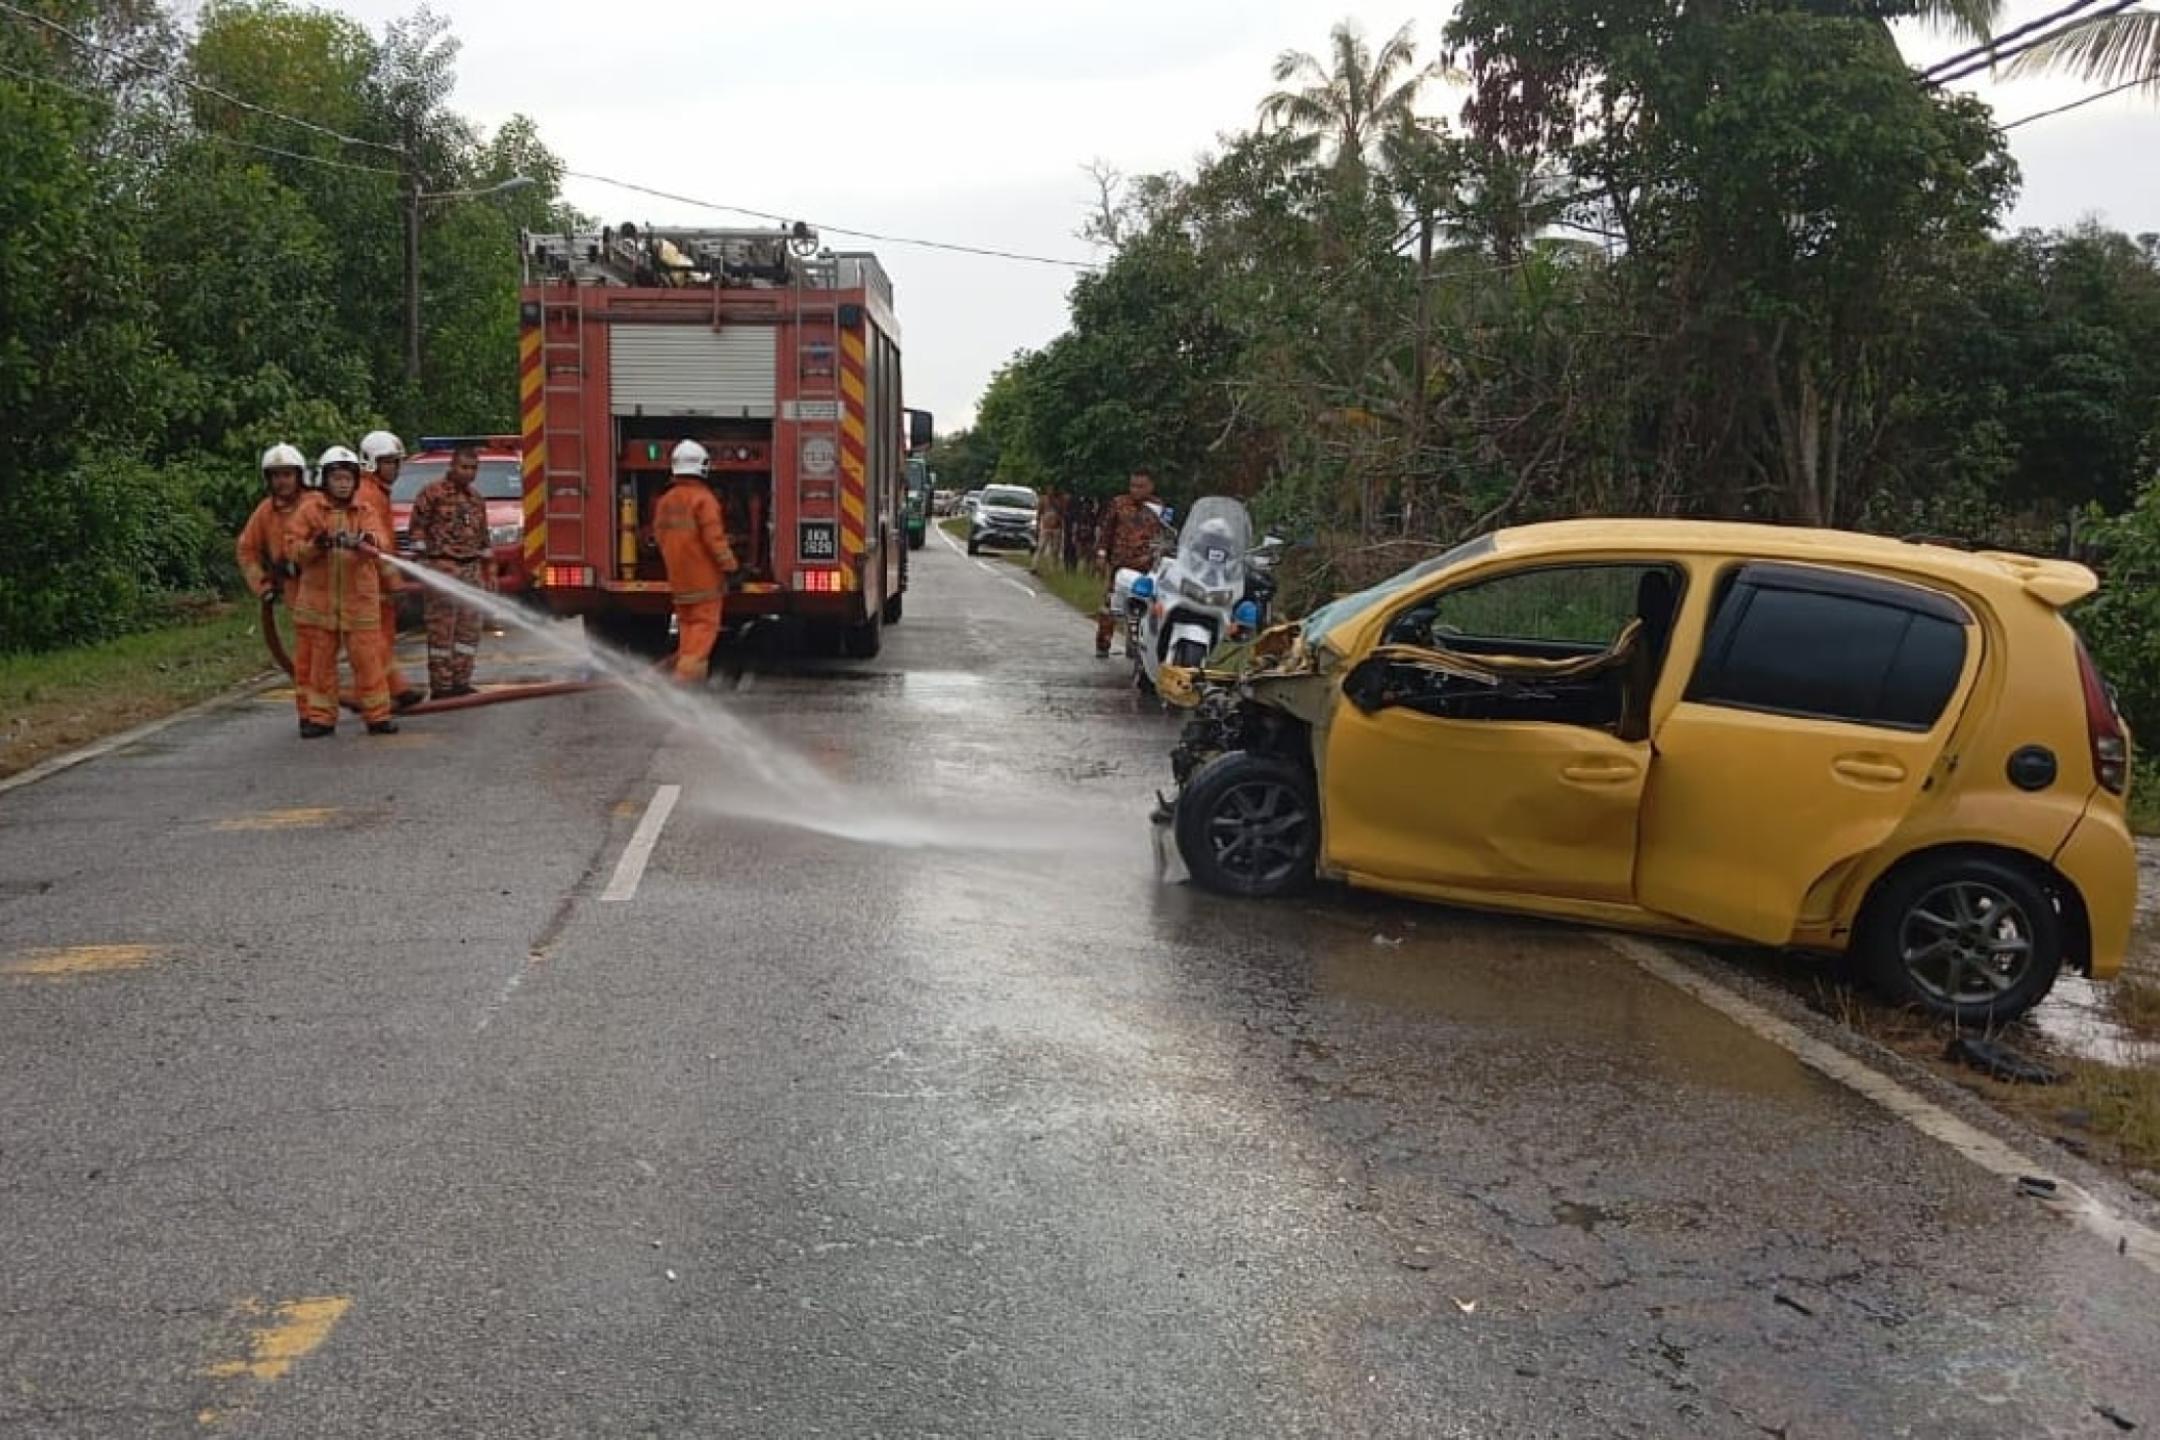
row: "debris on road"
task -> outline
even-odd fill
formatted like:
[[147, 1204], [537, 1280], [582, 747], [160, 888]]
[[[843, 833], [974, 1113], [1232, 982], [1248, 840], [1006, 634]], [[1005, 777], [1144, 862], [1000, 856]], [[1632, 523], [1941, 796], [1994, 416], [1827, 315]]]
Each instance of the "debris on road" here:
[[2059, 1084], [2065, 1077], [2061, 1070], [2026, 1056], [1997, 1041], [1975, 1036], [1961, 1034], [1953, 1037], [1945, 1051], [1945, 1059], [1966, 1065], [1996, 1079], [2011, 1083], [2046, 1085]]

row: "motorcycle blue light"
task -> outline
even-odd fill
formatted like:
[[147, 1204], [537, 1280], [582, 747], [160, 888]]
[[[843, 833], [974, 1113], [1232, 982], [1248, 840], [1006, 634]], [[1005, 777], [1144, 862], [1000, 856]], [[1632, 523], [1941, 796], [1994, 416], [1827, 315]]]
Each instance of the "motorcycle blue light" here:
[[1241, 625], [1248, 627], [1257, 626], [1260, 614], [1257, 604], [1250, 599], [1239, 602], [1233, 611], [1233, 619]]
[[1142, 575], [1133, 582], [1130, 589], [1130, 594], [1135, 598], [1144, 600], [1152, 598], [1155, 593], [1155, 585], [1151, 576]]

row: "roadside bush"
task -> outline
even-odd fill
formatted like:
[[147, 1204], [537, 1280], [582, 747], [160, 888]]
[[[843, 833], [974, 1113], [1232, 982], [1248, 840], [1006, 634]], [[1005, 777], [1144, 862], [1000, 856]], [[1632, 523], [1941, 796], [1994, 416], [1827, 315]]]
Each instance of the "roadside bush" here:
[[2129, 510], [2117, 516], [2094, 516], [2081, 534], [2104, 578], [2101, 590], [2071, 616], [2116, 692], [2121, 709], [2142, 749], [2160, 747], [2160, 480], [2144, 487]]
[[10, 540], [0, 564], [0, 651], [30, 651], [100, 640], [166, 619], [170, 596], [220, 586], [230, 570], [229, 537], [201, 494], [210, 472], [198, 466], [154, 467], [140, 460], [124, 459], [75, 469], [18, 487], [0, 497], [0, 529]]

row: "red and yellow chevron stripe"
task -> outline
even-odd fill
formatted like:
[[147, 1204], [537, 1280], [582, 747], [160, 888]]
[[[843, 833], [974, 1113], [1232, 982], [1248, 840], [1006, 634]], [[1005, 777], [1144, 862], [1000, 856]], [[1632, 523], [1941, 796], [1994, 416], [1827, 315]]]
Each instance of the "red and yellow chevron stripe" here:
[[547, 538], [546, 515], [547, 488], [545, 478], [546, 450], [543, 430], [545, 401], [541, 327], [529, 325], [520, 336], [520, 383], [524, 525], [523, 552], [531, 584], [543, 584]]
[[840, 499], [842, 559], [849, 564], [843, 573], [853, 577], [852, 562], [859, 560], [865, 550], [867, 449], [865, 420], [866, 402], [866, 356], [864, 339], [859, 331], [842, 331], [840, 338], [840, 387], [842, 394], [840, 461], [842, 484]]

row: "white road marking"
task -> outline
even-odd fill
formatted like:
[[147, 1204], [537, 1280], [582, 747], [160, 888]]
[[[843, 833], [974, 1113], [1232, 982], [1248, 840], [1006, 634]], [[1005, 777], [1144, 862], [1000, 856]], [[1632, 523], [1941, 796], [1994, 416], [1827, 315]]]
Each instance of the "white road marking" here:
[[634, 897], [647, 864], [668, 818], [680, 797], [680, 785], [663, 785], [658, 788], [624, 850], [610, 883], [600, 897], [603, 902], [623, 902]]
[[982, 570], [986, 573], [995, 574], [996, 570], [995, 566], [989, 562], [977, 560], [974, 563]]
[[1003, 581], [1031, 597], [1035, 596], [1039, 593], [1024, 583], [1006, 577]]
[[289, 681], [284, 675], [272, 673], [243, 682], [229, 691], [174, 713], [88, 745], [47, 759], [11, 777], [0, 780], [0, 794], [44, 780], [54, 775], [127, 747], [169, 728], [210, 713], [223, 709]]
[[1810, 1068], [1846, 1086], [1976, 1164], [2016, 1185], [2025, 1176], [2051, 1181], [2053, 1190], [2044, 1194], [2022, 1191], [2047, 1209], [2103, 1240], [2109, 1246], [2160, 1275], [2160, 1233], [2119, 1211], [2091, 1193], [1829, 1043], [1814, 1036], [1684, 964], [1653, 943], [1631, 936], [1601, 935], [1606, 946], [1655, 977], [1683, 991], [1792, 1055]]
[[950, 533], [941, 526], [935, 527], [936, 532], [948, 548], [956, 554], [965, 556], [966, 552], [960, 543], [953, 539]]

